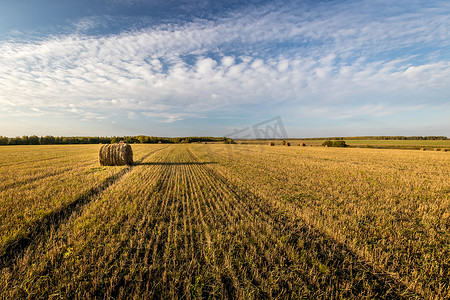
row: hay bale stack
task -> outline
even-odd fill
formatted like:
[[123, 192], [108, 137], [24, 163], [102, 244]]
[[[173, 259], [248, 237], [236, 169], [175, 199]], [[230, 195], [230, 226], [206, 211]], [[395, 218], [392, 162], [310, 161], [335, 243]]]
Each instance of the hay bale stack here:
[[132, 149], [130, 145], [126, 143], [121, 142], [119, 143], [102, 145], [99, 151], [99, 161], [100, 165], [105, 166], [112, 166], [129, 165], [133, 165], [133, 156]]
[[269, 146], [275, 146], [275, 143], [273, 142], [269, 142]]

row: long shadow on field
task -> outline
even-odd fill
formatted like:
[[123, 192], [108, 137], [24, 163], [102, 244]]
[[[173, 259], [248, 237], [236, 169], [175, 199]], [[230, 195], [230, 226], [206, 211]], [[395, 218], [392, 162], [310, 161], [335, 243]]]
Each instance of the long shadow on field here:
[[110, 186], [133, 168], [128, 166], [120, 172], [105, 179], [102, 183], [90, 189], [67, 205], [60, 208], [52, 212], [40, 219], [30, 224], [28, 232], [21, 236], [7, 246], [4, 252], [0, 257], [1, 266], [6, 266], [12, 263], [15, 257], [19, 255], [39, 237], [43, 236], [52, 228], [57, 229], [74, 213], [80, 211], [84, 205], [91, 201], [92, 198], [99, 194]]
[[[133, 169], [133, 166], [127, 166], [118, 173], [106, 178], [103, 182], [87, 191], [73, 200], [72, 202], [50, 213], [30, 224], [27, 232], [23, 234], [0, 250], [0, 265], [3, 267], [8, 267], [14, 263], [14, 259], [20, 255], [28, 247], [35, 241], [44, 236], [52, 229], [56, 230], [69, 219], [72, 214], [79, 211], [94, 198], [123, 177], [127, 173]], [[164, 148], [151, 152], [134, 163], [138, 165], [149, 156], [156, 152], [164, 149]]]
[[44, 179], [48, 179], [48, 178], [60, 175], [71, 170], [73, 170], [72, 168], [69, 168], [49, 174], [44, 175], [26, 179], [21, 181], [16, 181], [12, 183], [5, 185], [2, 188], [0, 185], [0, 189], [6, 189], [32, 183], [39, 180]]
[[147, 162], [143, 163], [137, 163], [134, 165], [145, 165], [149, 166], [164, 165], [170, 166], [185, 165], [204, 165], [213, 164], [217, 164], [217, 162]]
[[[299, 253], [306, 252], [316, 253], [316, 259], [323, 265], [328, 267], [330, 274], [322, 279], [325, 286], [327, 285], [339, 288], [339, 282], [346, 282], [351, 283], [346, 294], [350, 298], [355, 298], [364, 297], [364, 293], [370, 290], [374, 294], [380, 299], [420, 299], [422, 296], [409, 289], [402, 283], [386, 273], [375, 269], [371, 264], [359, 256], [344, 244], [339, 242], [328, 236], [320, 230], [310, 226], [305, 223], [302, 218], [287, 210], [282, 208], [282, 206], [276, 207], [267, 204], [267, 201], [262, 199], [246, 188], [234, 184], [221, 174], [210, 168], [204, 168], [212, 177], [226, 185], [236, 198], [247, 204], [249, 211], [251, 211], [253, 207], [257, 207], [268, 216], [271, 216], [275, 222], [273, 224], [277, 231], [282, 232], [288, 237], [287, 243], [293, 246]], [[289, 283], [280, 281], [279, 285], [289, 291]], [[193, 160], [198, 160], [191, 152], [190, 154]], [[311, 261], [312, 266], [318, 262]]]

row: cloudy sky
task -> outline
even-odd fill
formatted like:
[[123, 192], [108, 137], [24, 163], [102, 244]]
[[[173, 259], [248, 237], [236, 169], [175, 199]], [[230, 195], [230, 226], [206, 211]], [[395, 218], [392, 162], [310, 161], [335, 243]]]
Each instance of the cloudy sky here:
[[164, 136], [208, 135], [219, 136], [280, 116], [289, 137], [377, 135], [450, 135], [450, 1], [331, 1], [157, 0], [1, 0], [0, 5], [0, 136], [33, 135], [81, 136], [104, 135], [136, 135], [140, 134]]

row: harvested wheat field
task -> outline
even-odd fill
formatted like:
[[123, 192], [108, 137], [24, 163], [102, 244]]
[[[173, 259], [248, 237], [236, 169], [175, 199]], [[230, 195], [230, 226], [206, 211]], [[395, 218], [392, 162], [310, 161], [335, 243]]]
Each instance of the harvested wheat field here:
[[445, 299], [450, 297], [450, 153], [441, 151], [390, 150], [380, 149], [305, 147], [272, 147], [268, 145], [242, 145], [200, 144], [176, 145], [157, 144], [153, 145], [132, 145], [135, 164], [122, 166], [100, 166], [98, 161], [99, 145], [33, 146], [0, 146], [0, 291], [1, 299], [39, 298], [68, 299], [112, 298], [117, 299], [168, 298], [188, 299], [209, 298], [249, 299], [288, 298], [325, 299], [341, 298], [360, 299], [392, 298], [399, 299]]
[[110, 144], [106, 144], [101, 146], [99, 152], [99, 161], [100, 165], [105, 166], [110, 166], [133, 165], [133, 154], [132, 149], [130, 145], [126, 143], [120, 142], [121, 143]]

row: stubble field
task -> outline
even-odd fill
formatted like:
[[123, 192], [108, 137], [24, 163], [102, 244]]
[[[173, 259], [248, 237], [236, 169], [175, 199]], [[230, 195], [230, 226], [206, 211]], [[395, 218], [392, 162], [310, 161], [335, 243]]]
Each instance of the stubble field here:
[[334, 148], [204, 144], [162, 145], [132, 145], [136, 165], [120, 167], [99, 167], [97, 157], [99, 145], [31, 146], [0, 146], [0, 294], [2, 299], [26, 298], [81, 299], [112, 297], [121, 299], [162, 298], [239, 298], [243, 299], [290, 298], [366, 298], [445, 299], [450, 297], [450, 152], [431, 151]]

